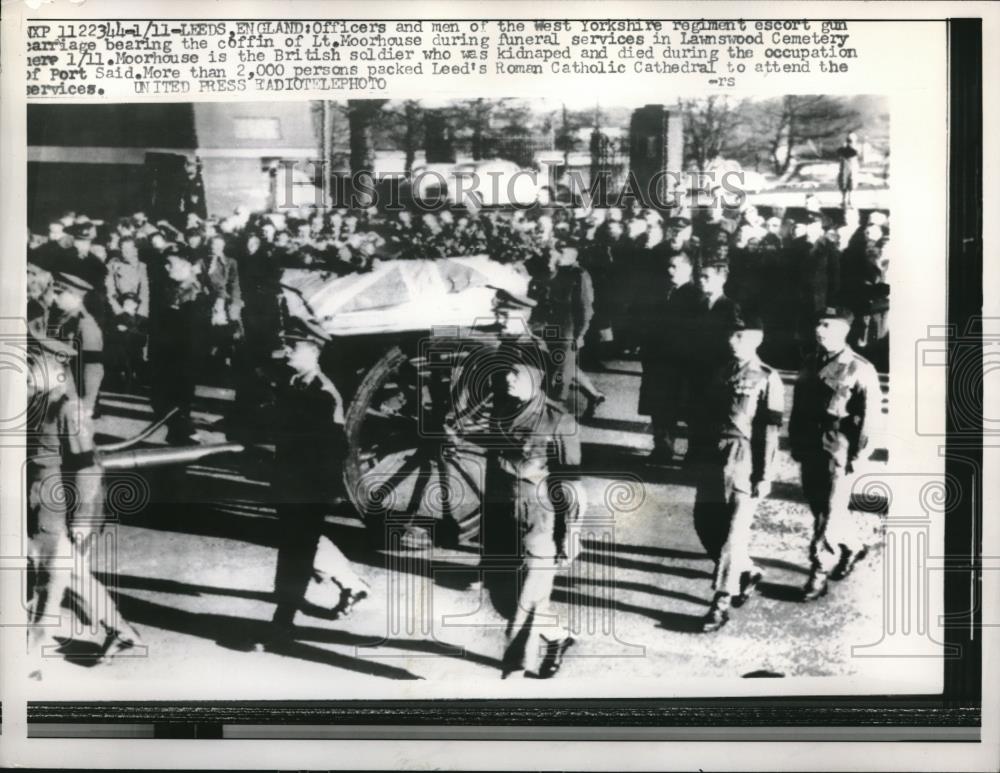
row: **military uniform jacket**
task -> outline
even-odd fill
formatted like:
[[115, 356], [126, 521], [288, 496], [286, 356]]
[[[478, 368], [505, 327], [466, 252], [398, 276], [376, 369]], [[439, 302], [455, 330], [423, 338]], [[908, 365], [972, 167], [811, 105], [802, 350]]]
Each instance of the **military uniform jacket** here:
[[732, 359], [713, 379], [708, 395], [710, 428], [713, 435], [721, 441], [734, 439], [747, 442], [751, 448], [751, 469], [746, 470], [750, 483], [772, 479], [773, 451], [777, 446], [776, 434], [782, 422], [784, 403], [784, 387], [778, 372], [755, 357], [744, 364]]
[[573, 486], [571, 479], [582, 459], [578, 429], [574, 418], [557, 403], [541, 396], [537, 399], [514, 410], [499, 403], [494, 413], [502, 418], [491, 423], [499, 446], [491, 450], [487, 464], [484, 508], [486, 552], [490, 555], [523, 556], [553, 559], [562, 552], [572, 561], [565, 536], [568, 523], [578, 516], [578, 499], [572, 491], [553, 491], [560, 486]]
[[703, 294], [691, 281], [675, 288], [666, 282], [665, 263], [662, 278], [650, 282], [644, 290], [645, 296], [642, 317], [646, 329], [642, 348], [644, 368], [668, 361], [689, 361], [694, 355], [693, 343], [697, 328], [697, 319], [702, 310]]
[[96, 400], [96, 393], [100, 386], [100, 377], [104, 371], [87, 366], [102, 365], [104, 344], [102, 331], [96, 320], [84, 307], [79, 312], [64, 316], [55, 323], [54, 338], [72, 344], [78, 353], [69, 365], [70, 370], [78, 386], [79, 397]]
[[708, 300], [702, 298], [700, 312], [697, 320], [692, 343], [694, 356], [706, 379], [729, 360], [728, 342], [729, 332], [740, 313], [736, 303], [724, 295], [720, 295], [710, 306]]
[[[26, 453], [26, 484], [28, 491], [28, 534], [34, 537], [40, 525], [45, 529], [64, 528], [66, 524], [64, 519], [71, 516], [93, 519], [100, 514], [103, 503], [101, 476], [90, 469], [80, 475], [76, 474], [94, 466], [93, 424], [85, 415], [80, 401], [72, 391], [55, 400], [47, 395], [35, 399], [43, 400], [40, 410], [30, 412], [37, 422], [28, 438]], [[66, 496], [66, 488], [73, 492], [72, 496]], [[73, 505], [73, 512], [68, 512], [67, 505]]]
[[872, 417], [881, 409], [881, 390], [876, 370], [870, 362], [846, 346], [841, 352], [831, 355], [815, 355], [809, 358], [799, 376], [795, 387], [789, 429], [789, 436], [793, 458], [801, 460], [817, 455], [829, 455], [840, 467], [854, 461], [867, 446]]
[[585, 335], [593, 315], [593, 307], [594, 293], [591, 279], [586, 270], [578, 266], [561, 266], [556, 269], [549, 282], [544, 294], [544, 307], [541, 315], [545, 325], [557, 328], [559, 332], [558, 339], [571, 341]]
[[338, 405], [336, 391], [321, 377], [306, 379], [293, 377], [279, 388], [276, 401], [274, 494], [278, 504], [294, 502], [311, 503], [325, 502], [336, 489], [336, 478], [341, 474], [344, 455], [343, 425], [338, 422]]

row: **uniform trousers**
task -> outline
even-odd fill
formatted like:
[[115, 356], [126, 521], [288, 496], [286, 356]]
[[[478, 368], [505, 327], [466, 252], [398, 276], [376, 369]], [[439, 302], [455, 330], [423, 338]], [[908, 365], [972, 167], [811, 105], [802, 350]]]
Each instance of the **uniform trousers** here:
[[322, 503], [287, 502], [279, 504], [277, 510], [279, 525], [278, 552], [275, 580], [275, 593], [277, 605], [273, 620], [277, 624], [291, 627], [296, 613], [305, 599], [310, 582], [325, 583], [332, 582], [342, 591], [358, 590], [366, 586], [355, 572], [348, 558], [330, 540], [323, 551], [324, 561], [322, 568], [316, 566], [316, 559], [324, 529], [327, 506]]
[[[78, 503], [72, 519], [68, 519], [67, 504], [83, 494], [82, 487], [68, 482], [58, 467], [40, 466], [29, 472], [28, 533], [28, 598], [29, 644], [33, 649], [56, 638], [87, 638], [87, 627], [102, 645], [110, 635], [134, 644], [139, 639], [130, 625], [121, 618], [114, 600], [103, 583], [95, 577], [95, 573], [113, 573], [114, 546], [113, 533], [103, 531], [101, 519], [93, 517], [103, 512], [103, 488], [97, 483], [94, 491], [86, 494], [101, 497], [99, 501]], [[61, 613], [63, 605], [75, 615], [71, 626]]]
[[[555, 501], [568, 503], [566, 522], [575, 521], [578, 512], [579, 494], [564, 492], [552, 497], [547, 481], [520, 479], [494, 472], [494, 486], [500, 480], [500, 490], [506, 489], [502, 498], [488, 500], [493, 505], [487, 515], [484, 559], [482, 563], [495, 605], [508, 619], [504, 660], [505, 669], [537, 671], [547, 643], [564, 640], [570, 634], [553, 610], [551, 599], [557, 575], [571, 563], [579, 549], [575, 540], [560, 537], [566, 545], [566, 555], [560, 559], [556, 538], [559, 527]], [[516, 600], [514, 605], [508, 605], [504, 599], [512, 589]], [[570, 482], [559, 482], [559, 486], [575, 488]]]
[[849, 509], [854, 476], [847, 472], [845, 465], [837, 456], [821, 451], [816, 451], [801, 459], [801, 481], [806, 498], [814, 517], [814, 533], [810, 548], [810, 555], [813, 571], [828, 574], [839, 562], [844, 554], [854, 553], [864, 547], [864, 537]]
[[752, 528], [758, 503], [752, 496], [752, 456], [750, 442], [743, 438], [723, 437], [700, 464], [694, 511], [694, 523], [696, 532], [710, 558], [715, 562], [713, 585], [714, 592], [735, 595], [740, 593], [742, 574], [758, 571], [749, 553]]

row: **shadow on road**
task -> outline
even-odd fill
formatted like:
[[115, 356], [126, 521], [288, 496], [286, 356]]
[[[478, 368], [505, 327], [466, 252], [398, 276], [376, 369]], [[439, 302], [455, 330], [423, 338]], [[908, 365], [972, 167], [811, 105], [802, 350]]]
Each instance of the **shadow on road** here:
[[650, 619], [656, 622], [657, 627], [682, 633], [692, 633], [701, 630], [702, 617], [654, 609], [625, 602], [618, 599], [610, 599], [597, 597], [587, 594], [580, 593], [574, 589], [557, 587], [553, 593], [553, 601], [569, 605], [580, 605], [621, 612], [636, 614]]
[[788, 602], [801, 602], [803, 594], [802, 588], [798, 586], [792, 586], [763, 581], [757, 586], [757, 591], [762, 597], [777, 601]]
[[[212, 640], [228, 648], [241, 649], [242, 642], [259, 641], [268, 635], [268, 622], [211, 613], [195, 613], [158, 604], [119, 593], [118, 603], [123, 616], [131, 622], [140, 626], [145, 625]], [[422, 678], [407, 670], [366, 659], [356, 658], [293, 640], [286, 645], [277, 649], [274, 653], [367, 675], [396, 680], [414, 680]], [[300, 632], [295, 629], [292, 636], [298, 636]]]

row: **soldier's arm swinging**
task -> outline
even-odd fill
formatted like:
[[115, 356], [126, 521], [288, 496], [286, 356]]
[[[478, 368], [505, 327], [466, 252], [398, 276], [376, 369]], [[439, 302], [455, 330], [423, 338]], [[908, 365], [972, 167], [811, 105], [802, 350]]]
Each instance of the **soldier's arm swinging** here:
[[869, 445], [869, 438], [874, 414], [881, 410], [881, 388], [878, 375], [873, 366], [866, 362], [860, 372], [848, 407], [849, 419], [854, 425], [849, 436], [848, 462], [852, 464], [860, 457]]
[[757, 495], [765, 496], [769, 493], [770, 483], [773, 477], [774, 463], [779, 442], [779, 429], [783, 421], [784, 389], [778, 372], [772, 372], [768, 375], [766, 387], [759, 397], [753, 432], [754, 466], [752, 480]]

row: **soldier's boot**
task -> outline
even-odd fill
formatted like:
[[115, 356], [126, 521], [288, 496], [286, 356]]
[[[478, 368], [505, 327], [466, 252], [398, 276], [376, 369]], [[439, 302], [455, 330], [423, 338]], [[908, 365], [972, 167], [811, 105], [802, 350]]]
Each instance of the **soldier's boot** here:
[[728, 593], [717, 593], [710, 608], [702, 620], [701, 631], [704, 633], [711, 633], [717, 631], [723, 627], [729, 620], [729, 611], [731, 604], [731, 599]]
[[867, 554], [868, 550], [867, 545], [856, 551], [852, 551], [846, 547], [842, 549], [841, 558], [837, 565], [830, 574], [830, 578], [834, 580], [841, 580], [849, 576], [859, 561], [863, 560]]
[[130, 650], [141, 645], [142, 640], [137, 631], [128, 623], [122, 619], [114, 629], [108, 629], [105, 641], [102, 647], [100, 662], [109, 665], [114, 657], [125, 654]]
[[762, 579], [762, 573], [758, 571], [749, 571], [741, 573], [740, 584], [740, 593], [732, 598], [732, 607], [737, 608], [741, 607], [748, 601], [755, 591], [757, 586]]
[[546, 652], [538, 669], [537, 678], [542, 679], [548, 679], [554, 677], [561, 667], [564, 659], [565, 653], [576, 641], [572, 636], [567, 636], [559, 640], [546, 642]]
[[582, 415], [582, 419], [588, 421], [594, 418], [598, 407], [604, 403], [607, 399], [605, 393], [598, 393], [593, 396], [588, 396], [587, 401], [587, 406]]
[[335, 611], [338, 617], [345, 617], [349, 616], [357, 605], [369, 596], [371, 589], [370, 585], [366, 581], [359, 577], [352, 581], [351, 587], [345, 587], [341, 589], [341, 596]]
[[807, 602], [812, 602], [826, 595], [828, 590], [827, 573], [814, 569], [803, 591], [802, 601]]
[[669, 464], [674, 461], [676, 444], [674, 438], [669, 436], [656, 439], [653, 449], [646, 459], [651, 464]]

